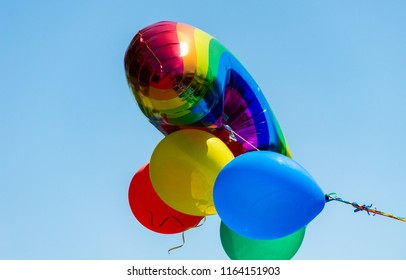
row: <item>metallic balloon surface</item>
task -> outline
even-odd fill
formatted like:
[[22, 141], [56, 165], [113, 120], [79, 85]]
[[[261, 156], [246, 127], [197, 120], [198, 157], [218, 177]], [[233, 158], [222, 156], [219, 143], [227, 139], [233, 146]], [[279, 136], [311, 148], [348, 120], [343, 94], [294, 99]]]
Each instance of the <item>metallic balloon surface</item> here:
[[125, 70], [128, 83], [141, 110], [154, 126], [166, 135], [180, 129], [191, 127], [201, 127], [218, 134], [225, 130], [230, 131], [230, 137], [240, 144], [244, 152], [255, 150], [270, 150], [290, 156], [290, 152], [284, 136], [278, 123], [260, 88], [242, 64], [217, 40], [210, 35], [199, 29], [186, 24], [168, 21], [163, 21], [148, 26], [139, 31], [132, 40], [125, 55]]

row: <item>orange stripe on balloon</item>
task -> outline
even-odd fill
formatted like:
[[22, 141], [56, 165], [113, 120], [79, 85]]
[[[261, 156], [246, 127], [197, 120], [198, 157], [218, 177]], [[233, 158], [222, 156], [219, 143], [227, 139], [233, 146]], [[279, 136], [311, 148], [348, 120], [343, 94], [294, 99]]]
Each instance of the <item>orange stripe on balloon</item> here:
[[194, 32], [195, 28], [178, 22], [177, 27], [178, 36], [180, 47], [180, 55], [183, 59], [184, 76], [183, 80], [187, 83], [190, 84], [194, 76], [196, 71], [197, 63], [196, 49]]

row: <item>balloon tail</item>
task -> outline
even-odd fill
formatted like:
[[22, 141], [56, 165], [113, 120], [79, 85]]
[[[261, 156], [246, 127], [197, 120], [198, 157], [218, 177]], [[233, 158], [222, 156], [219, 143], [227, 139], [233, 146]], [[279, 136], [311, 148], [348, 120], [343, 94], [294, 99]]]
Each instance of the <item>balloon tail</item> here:
[[372, 204], [368, 205], [364, 204], [365, 205], [361, 205], [355, 202], [350, 202], [338, 197], [336, 193], [330, 193], [325, 195], [326, 201], [327, 202], [333, 201], [337, 201], [343, 203], [353, 206], [355, 208], [354, 212], [366, 211], [368, 215], [374, 214], [372, 216], [379, 215], [401, 221], [406, 222], [406, 218], [392, 215], [379, 210], [375, 208], [372, 208]]

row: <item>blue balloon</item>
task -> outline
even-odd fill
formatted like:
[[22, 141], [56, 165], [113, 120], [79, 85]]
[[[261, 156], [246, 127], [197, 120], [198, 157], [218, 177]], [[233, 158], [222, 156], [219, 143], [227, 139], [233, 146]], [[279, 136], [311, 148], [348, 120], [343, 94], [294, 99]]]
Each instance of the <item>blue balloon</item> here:
[[216, 210], [222, 221], [232, 230], [238, 234], [250, 238], [264, 240], [270, 240], [283, 237], [293, 233], [304, 227], [316, 217], [322, 210], [325, 204], [325, 196], [322, 190], [308, 172], [294, 160], [281, 154], [269, 151], [255, 151], [240, 155], [232, 160], [221, 170], [216, 179], [213, 191], [213, 198]]

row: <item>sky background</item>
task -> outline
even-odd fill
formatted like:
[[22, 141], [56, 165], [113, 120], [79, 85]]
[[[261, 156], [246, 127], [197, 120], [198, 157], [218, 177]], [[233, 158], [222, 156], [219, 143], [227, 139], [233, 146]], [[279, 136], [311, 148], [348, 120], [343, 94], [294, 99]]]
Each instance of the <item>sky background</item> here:
[[[186, 245], [168, 255], [167, 250], [182, 243], [181, 234], [164, 235], [151, 232], [140, 225], [131, 213], [127, 198], [128, 187], [134, 173], [149, 160], [155, 147], [163, 137], [148, 121], [140, 111], [128, 87], [124, 73], [123, 58], [129, 43], [138, 30], [157, 21], [172, 20], [196, 26], [217, 38], [240, 60], [260, 86], [276, 116], [291, 148], [293, 158], [309, 171], [326, 193], [335, 192], [342, 198], [362, 204], [372, 204], [380, 210], [400, 216], [406, 216], [406, 147], [406, 1], [337, 0], [333, 1], [128, 1], [47, 1], [0, 1], [0, 259], [227, 259], [220, 242], [218, 216], [209, 217], [203, 226], [186, 232]], [[351, 259], [406, 259], [406, 223], [379, 216], [371, 217], [364, 213], [353, 213], [353, 207], [337, 202], [329, 202], [321, 213], [308, 226], [304, 241], [294, 260]]]

